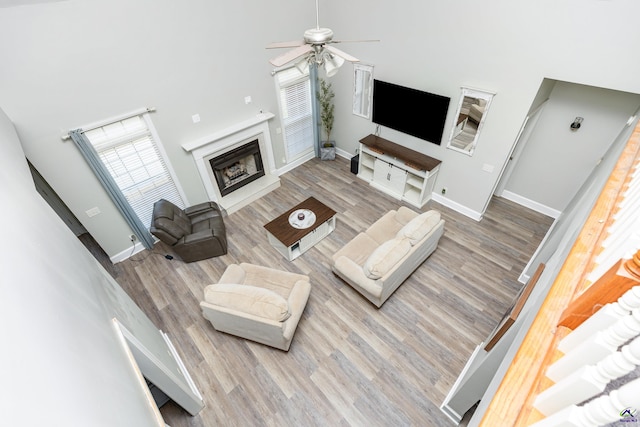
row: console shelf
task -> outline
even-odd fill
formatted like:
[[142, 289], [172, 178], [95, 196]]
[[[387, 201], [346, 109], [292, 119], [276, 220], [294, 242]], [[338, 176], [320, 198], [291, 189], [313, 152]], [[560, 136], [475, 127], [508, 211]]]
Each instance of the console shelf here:
[[369, 135], [360, 140], [360, 149], [358, 177], [370, 183], [370, 185], [398, 199], [406, 202], [421, 209], [430, 200], [441, 161], [374, 135]]

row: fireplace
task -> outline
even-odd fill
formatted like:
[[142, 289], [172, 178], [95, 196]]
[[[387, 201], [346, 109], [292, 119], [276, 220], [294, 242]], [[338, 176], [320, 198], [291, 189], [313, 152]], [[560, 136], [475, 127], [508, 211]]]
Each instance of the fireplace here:
[[256, 180], [265, 175], [263, 163], [258, 140], [256, 139], [244, 145], [209, 160], [210, 165], [216, 180], [220, 193], [223, 197], [232, 192]]
[[192, 154], [209, 199], [218, 203], [223, 210], [230, 214], [280, 186], [280, 182], [275, 165], [268, 121], [275, 116], [271, 113], [261, 113], [256, 116], [190, 142], [182, 144], [183, 149]]

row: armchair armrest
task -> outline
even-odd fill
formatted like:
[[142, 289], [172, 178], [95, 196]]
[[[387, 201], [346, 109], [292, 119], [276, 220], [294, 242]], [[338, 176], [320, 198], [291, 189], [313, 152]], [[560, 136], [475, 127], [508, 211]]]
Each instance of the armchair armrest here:
[[245, 283], [246, 274], [244, 269], [239, 265], [235, 264], [228, 265], [223, 274], [219, 279], [218, 283], [229, 283], [233, 284], [234, 283], [241, 284]]
[[310, 294], [311, 288], [310, 284], [306, 278], [296, 282], [287, 301], [289, 306], [290, 312], [293, 314], [284, 322], [283, 329], [283, 335], [286, 340], [291, 340], [302, 315]]
[[220, 210], [219, 206], [215, 202], [209, 201], [210, 202], [205, 202], [198, 204], [189, 207], [184, 210], [185, 214], [190, 217], [206, 212], [214, 210], [219, 212]]

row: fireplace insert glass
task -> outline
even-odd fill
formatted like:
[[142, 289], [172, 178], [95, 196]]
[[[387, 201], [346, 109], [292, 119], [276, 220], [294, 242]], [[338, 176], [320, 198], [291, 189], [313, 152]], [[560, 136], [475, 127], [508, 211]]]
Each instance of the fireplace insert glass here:
[[224, 196], [248, 184], [265, 175], [259, 144], [257, 139], [242, 146], [209, 160], [210, 165], [214, 174], [221, 196]]

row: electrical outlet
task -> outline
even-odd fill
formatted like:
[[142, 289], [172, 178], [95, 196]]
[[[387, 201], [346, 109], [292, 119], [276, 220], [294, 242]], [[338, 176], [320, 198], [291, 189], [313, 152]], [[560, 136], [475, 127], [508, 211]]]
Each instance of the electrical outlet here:
[[137, 237], [133, 234], [132, 234], [129, 236], [131, 241], [134, 242], [135, 242], [136, 238]]

